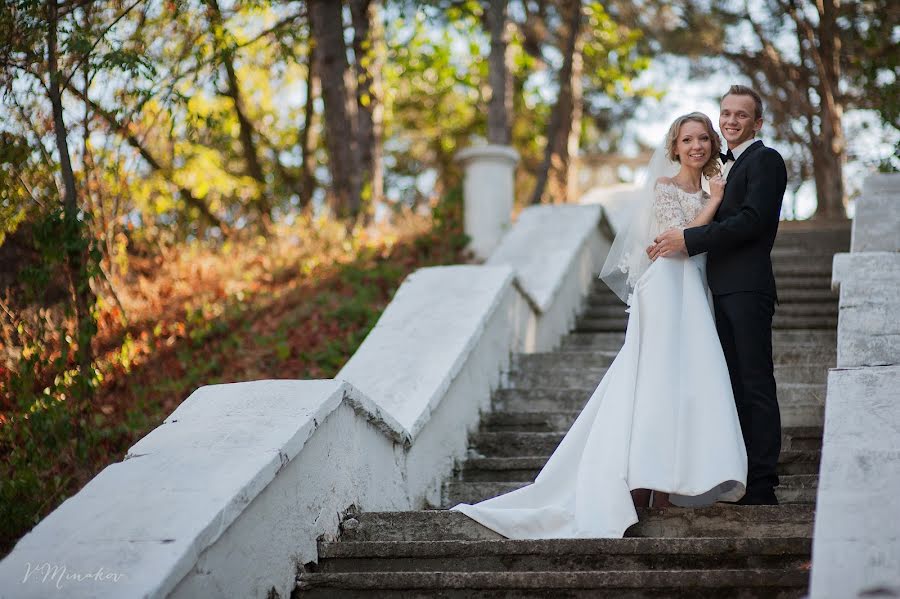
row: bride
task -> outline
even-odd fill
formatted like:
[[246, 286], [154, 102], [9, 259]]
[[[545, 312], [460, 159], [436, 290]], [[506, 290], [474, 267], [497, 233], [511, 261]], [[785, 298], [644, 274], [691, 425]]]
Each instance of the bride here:
[[[684, 228], [710, 223], [724, 194], [724, 179], [719, 176], [719, 139], [708, 116], [696, 112], [677, 118], [650, 163], [647, 180], [626, 227], [618, 233], [599, 277], [630, 306], [624, 345], [573, 424], [534, 482], [522, 488], [475, 504], [460, 503], [451, 507], [510, 539], [567, 538], [620, 538], [638, 520], [636, 507], [694, 506], [741, 499], [746, 489], [747, 459], [725, 359], [719, 342], [705, 272], [706, 255], [664, 257], [651, 262], [644, 251], [661, 231], [675, 227]], [[702, 177], [709, 179], [710, 195], [701, 188]]]

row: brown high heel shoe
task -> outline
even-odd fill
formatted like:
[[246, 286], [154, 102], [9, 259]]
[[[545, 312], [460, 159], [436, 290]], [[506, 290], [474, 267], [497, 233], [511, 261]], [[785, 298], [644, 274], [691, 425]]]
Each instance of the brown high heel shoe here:
[[630, 491], [635, 508], [645, 508], [650, 506], [651, 490], [649, 489], [635, 489]]
[[662, 508], [673, 507], [673, 504], [669, 500], [669, 493], [658, 492], [654, 490], [650, 501], [650, 507], [657, 508]]

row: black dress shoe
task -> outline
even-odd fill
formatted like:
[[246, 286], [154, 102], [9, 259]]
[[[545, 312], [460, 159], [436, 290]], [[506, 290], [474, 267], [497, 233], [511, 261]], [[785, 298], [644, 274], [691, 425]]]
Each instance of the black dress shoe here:
[[769, 489], [764, 491], [747, 492], [737, 503], [740, 505], [780, 505], [773, 489]]

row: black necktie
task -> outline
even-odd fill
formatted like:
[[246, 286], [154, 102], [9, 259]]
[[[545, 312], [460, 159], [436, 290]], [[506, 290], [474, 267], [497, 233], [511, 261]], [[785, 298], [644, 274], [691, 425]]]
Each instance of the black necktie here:
[[730, 149], [724, 154], [720, 154], [720, 157], [723, 163], [723, 164], [728, 162], [729, 160], [731, 161], [735, 161], [735, 158], [733, 154], [731, 149]]

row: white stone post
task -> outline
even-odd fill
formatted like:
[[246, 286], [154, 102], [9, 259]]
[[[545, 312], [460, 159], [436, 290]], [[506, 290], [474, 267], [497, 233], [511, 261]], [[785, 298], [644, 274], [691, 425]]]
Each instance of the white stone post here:
[[456, 154], [455, 159], [461, 162], [464, 169], [464, 231], [471, 239], [468, 247], [473, 251], [477, 258], [484, 260], [488, 257], [510, 225], [514, 196], [514, 174], [519, 155], [512, 147], [500, 145], [483, 145], [466, 148]]

